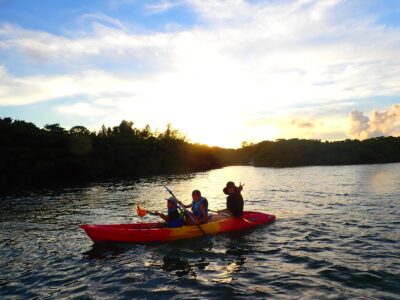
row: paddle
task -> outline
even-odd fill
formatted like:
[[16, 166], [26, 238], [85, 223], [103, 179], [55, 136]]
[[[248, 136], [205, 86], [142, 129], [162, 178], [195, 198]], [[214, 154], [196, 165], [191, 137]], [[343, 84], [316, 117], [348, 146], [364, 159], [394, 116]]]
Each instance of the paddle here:
[[147, 214], [155, 215], [159, 215], [155, 212], [152, 212], [144, 209], [138, 205], [136, 205], [136, 210], [137, 214], [139, 217], [143, 217]]
[[[194, 221], [192, 214], [184, 207], [178, 203], [176, 202], [177, 205], [182, 209], [183, 209], [187, 216], [188, 215], [191, 219], [194, 224], [195, 223], [195, 219]], [[171, 190], [162, 183], [161, 183], [166, 190], [170, 193], [173, 198], [177, 199]], [[207, 239], [207, 235], [206, 234], [199, 224], [195, 224], [200, 231], [201, 231], [205, 238], [206, 237]]]
[[[154, 215], [156, 215], [162, 218], [166, 221], [165, 216], [161, 213], [159, 213], [155, 211], [150, 211], [143, 209], [139, 204], [137, 205], [136, 206], [136, 210], [137, 214], [139, 217], [143, 217], [147, 214]], [[154, 223], [156, 224], [149, 225], [148, 228], [158, 228], [163, 227], [163, 224], [161, 223]]]

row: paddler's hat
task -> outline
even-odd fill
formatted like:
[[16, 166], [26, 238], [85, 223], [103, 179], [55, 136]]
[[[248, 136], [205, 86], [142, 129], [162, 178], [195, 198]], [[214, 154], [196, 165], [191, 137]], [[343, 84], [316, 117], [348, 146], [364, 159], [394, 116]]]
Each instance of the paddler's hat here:
[[171, 197], [167, 199], [169, 204], [173, 207], [177, 207], [177, 199], [175, 197]]
[[228, 182], [227, 182], [226, 186], [223, 190], [224, 194], [229, 195], [228, 191], [229, 190], [227, 189], [232, 187], [236, 189], [237, 188], [234, 182], [230, 181]]

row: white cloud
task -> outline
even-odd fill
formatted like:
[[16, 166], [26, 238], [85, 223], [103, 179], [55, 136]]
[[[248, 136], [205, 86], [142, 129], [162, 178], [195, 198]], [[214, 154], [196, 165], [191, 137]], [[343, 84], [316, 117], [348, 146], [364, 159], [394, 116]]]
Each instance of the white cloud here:
[[92, 117], [103, 117], [109, 113], [106, 110], [102, 109], [97, 106], [92, 105], [88, 103], [83, 102], [80, 102], [69, 105], [62, 105], [57, 107], [56, 110], [57, 111], [62, 114], [73, 116]]
[[0, 105], [7, 105], [14, 106], [34, 103], [69, 97], [84, 98], [88, 97], [93, 99], [102, 98], [106, 95], [112, 99], [119, 99], [121, 94], [134, 98], [147, 93], [150, 97], [153, 93], [151, 90], [151, 82], [146, 78], [135, 78], [135, 76], [110, 74], [106, 72], [97, 70], [89, 70], [73, 74], [53, 76], [54, 75], [44, 76], [45, 75], [35, 76], [17, 77], [10, 74], [6, 71], [4, 67], [0, 67]]
[[4, 67], [0, 67], [0, 105], [21, 105], [44, 101], [76, 94], [80, 92], [79, 88], [76, 83], [73, 77], [69, 76], [39, 76], [41, 75], [26, 77], [19, 77], [9, 74]]
[[183, 5], [183, 1], [173, 1], [163, 0], [163, 1], [155, 3], [147, 4], [145, 6], [146, 9], [149, 14], [157, 14], [162, 13], [171, 9], [175, 8], [175, 7]]
[[95, 13], [89, 13], [82, 15], [79, 19], [79, 21], [84, 23], [87, 22], [93, 26], [94, 25], [101, 28], [101, 27], [110, 26], [118, 29], [125, 30], [126, 30], [126, 28], [122, 23], [121, 21], [115, 18], [113, 18], [103, 13], [97, 12]]
[[396, 136], [400, 136], [400, 104], [396, 104], [386, 110], [381, 111], [375, 110], [373, 111], [370, 118], [366, 116], [361, 112], [354, 110], [350, 113], [350, 128], [348, 132], [348, 135], [353, 138], [360, 139], [372, 138], [374, 137], [391, 135]]

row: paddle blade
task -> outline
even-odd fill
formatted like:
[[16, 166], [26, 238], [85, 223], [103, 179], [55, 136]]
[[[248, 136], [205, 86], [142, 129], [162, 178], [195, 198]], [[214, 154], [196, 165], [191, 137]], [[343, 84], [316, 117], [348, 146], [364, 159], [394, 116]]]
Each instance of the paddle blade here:
[[139, 217], [143, 217], [147, 214], [147, 210], [145, 210], [138, 205], [136, 207], [137, 214]]

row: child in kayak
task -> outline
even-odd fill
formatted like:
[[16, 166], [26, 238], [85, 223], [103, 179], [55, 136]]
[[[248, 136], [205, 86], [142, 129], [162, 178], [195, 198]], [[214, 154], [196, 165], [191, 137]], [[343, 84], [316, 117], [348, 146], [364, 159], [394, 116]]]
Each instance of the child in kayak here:
[[241, 194], [241, 192], [243, 189], [244, 183], [243, 185], [240, 183], [239, 187], [236, 187], [235, 183], [231, 181], [227, 182], [226, 186], [223, 190], [224, 194], [228, 195], [226, 204], [227, 208], [226, 210], [230, 213], [235, 217], [241, 217], [243, 214], [243, 209], [244, 203], [243, 198]]
[[192, 193], [192, 203], [188, 205], [185, 205], [180, 201], [177, 202], [183, 207], [186, 208], [192, 207], [192, 213], [188, 211], [185, 211], [186, 214], [185, 219], [185, 223], [188, 225], [193, 225], [200, 224], [204, 223], [208, 221], [208, 203], [207, 199], [201, 196], [201, 192], [198, 190], [194, 190]]
[[172, 227], [170, 228], [177, 227], [181, 227], [184, 223], [184, 217], [183, 213], [180, 212], [177, 205], [177, 199], [173, 197], [172, 197], [168, 199], [167, 203], [168, 211], [168, 215], [164, 215], [164, 214], [159, 212], [155, 212], [155, 214], [161, 217], [166, 223], [167, 227]]

